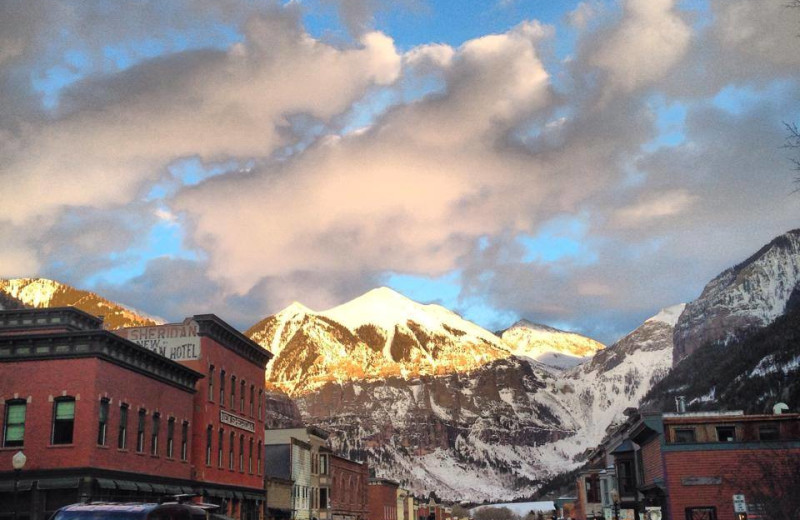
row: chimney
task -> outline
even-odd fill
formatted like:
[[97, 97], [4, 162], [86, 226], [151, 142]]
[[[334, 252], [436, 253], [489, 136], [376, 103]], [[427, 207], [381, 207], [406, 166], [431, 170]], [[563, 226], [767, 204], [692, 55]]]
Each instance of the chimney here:
[[677, 396], [675, 399], [676, 409], [677, 413], [682, 414], [686, 412], [685, 396]]

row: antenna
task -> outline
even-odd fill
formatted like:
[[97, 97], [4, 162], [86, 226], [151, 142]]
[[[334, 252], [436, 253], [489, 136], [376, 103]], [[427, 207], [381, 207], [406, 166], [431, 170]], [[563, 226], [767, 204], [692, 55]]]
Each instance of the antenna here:
[[675, 399], [676, 409], [677, 413], [682, 414], [686, 412], [685, 396], [676, 396]]

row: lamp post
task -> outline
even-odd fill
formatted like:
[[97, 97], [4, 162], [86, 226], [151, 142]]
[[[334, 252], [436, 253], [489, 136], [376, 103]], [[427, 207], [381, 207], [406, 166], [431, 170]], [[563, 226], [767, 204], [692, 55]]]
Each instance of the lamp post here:
[[14, 481], [13, 504], [13, 520], [17, 520], [18, 516], [18, 488], [19, 476], [27, 460], [27, 458], [22, 451], [18, 451], [12, 458], [12, 465], [14, 472]]
[[613, 505], [613, 520], [619, 520], [619, 514], [620, 498], [618, 490], [615, 489], [611, 491], [611, 497]]

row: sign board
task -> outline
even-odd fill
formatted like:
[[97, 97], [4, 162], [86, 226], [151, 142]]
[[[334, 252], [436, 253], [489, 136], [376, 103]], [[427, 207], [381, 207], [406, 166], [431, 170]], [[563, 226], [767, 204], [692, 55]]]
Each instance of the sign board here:
[[722, 484], [722, 478], [717, 476], [707, 477], [691, 476], [683, 477], [681, 480], [682, 485], [687, 486], [712, 485], [718, 485]]
[[198, 324], [191, 320], [180, 324], [172, 324], [148, 327], [139, 327], [123, 329], [116, 332], [127, 339], [163, 356], [175, 361], [198, 360], [201, 355], [201, 338], [198, 334]]
[[255, 422], [230, 413], [224, 410], [220, 410], [220, 422], [231, 426], [237, 428], [255, 433]]
[[747, 513], [747, 508], [745, 500], [745, 496], [742, 494], [734, 494], [733, 499], [734, 513]]

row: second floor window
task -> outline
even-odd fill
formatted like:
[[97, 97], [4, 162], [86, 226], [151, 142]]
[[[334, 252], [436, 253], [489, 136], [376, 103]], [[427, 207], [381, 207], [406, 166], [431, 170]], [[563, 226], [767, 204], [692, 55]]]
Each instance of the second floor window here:
[[166, 444], [167, 451], [166, 455], [168, 458], [172, 458], [174, 454], [174, 436], [175, 418], [171, 416], [168, 420], [167, 433], [167, 446]]
[[239, 408], [240, 412], [244, 413], [245, 403], [246, 384], [244, 380], [242, 380], [240, 386], [241, 386], [240, 391], [240, 406]]
[[220, 428], [218, 436], [218, 467], [221, 468], [223, 467], [224, 437], [224, 430]]
[[230, 403], [229, 405], [232, 410], [235, 410], [236, 402], [236, 376], [231, 376], [231, 382], [230, 380], [231, 388], [230, 399]]
[[160, 426], [160, 413], [154, 413], [152, 420], [151, 443], [151, 455], [158, 455], [159, 442]]
[[244, 446], [245, 442], [244, 439], [244, 435], [240, 436], [239, 448], [239, 471], [242, 472], [244, 471]]
[[138, 452], [144, 452], [145, 436], [145, 429], [146, 409], [140, 409], [138, 413], [137, 435], [136, 450]]
[[11, 400], [6, 402], [6, 409], [4, 425], [3, 447], [19, 447], [23, 446], [26, 414], [26, 407], [27, 403], [23, 400]]
[[262, 448], [262, 444], [260, 440], [257, 445], [257, 474], [261, 475], [261, 464]]
[[129, 405], [123, 403], [120, 407], [120, 420], [118, 434], [118, 449], [127, 449], [127, 431], [128, 417]]
[[234, 453], [235, 435], [232, 431], [230, 434], [229, 457], [229, 469], [232, 470], [234, 469]]
[[107, 431], [109, 408], [110, 401], [107, 399], [101, 399], [99, 407], [98, 432], [97, 444], [101, 446], [106, 446]]
[[254, 416], [255, 394], [255, 386], [251, 384], [250, 389], [250, 409], [249, 413], [251, 417]]
[[206, 449], [206, 465], [211, 465], [212, 449], [213, 427], [209, 425], [207, 428]]
[[189, 425], [188, 421], [183, 421], [182, 425], [181, 438], [181, 460], [186, 461], [188, 457], [188, 433]]
[[225, 370], [220, 371], [219, 386], [219, 400], [220, 406], [225, 406], [225, 382], [226, 374]]
[[62, 444], [73, 444], [73, 437], [75, 413], [75, 399], [71, 397], [63, 397], [55, 400], [53, 414], [53, 425], [51, 443], [55, 445]]

